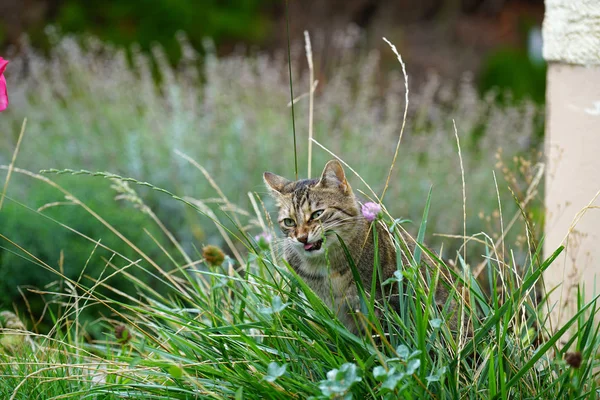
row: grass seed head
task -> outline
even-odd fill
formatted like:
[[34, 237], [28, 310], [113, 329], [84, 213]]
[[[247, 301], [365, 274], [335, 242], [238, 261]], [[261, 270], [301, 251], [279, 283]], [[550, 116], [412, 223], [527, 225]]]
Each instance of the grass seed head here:
[[580, 367], [582, 362], [582, 356], [580, 352], [567, 352], [564, 357], [567, 364], [576, 369]]
[[131, 336], [129, 331], [126, 326], [122, 325], [119, 325], [114, 328], [115, 337], [120, 344], [124, 344], [128, 343], [131, 339]]
[[218, 266], [222, 265], [225, 259], [225, 255], [222, 250], [218, 247], [213, 245], [207, 245], [202, 249], [202, 253], [205, 260], [210, 266]]

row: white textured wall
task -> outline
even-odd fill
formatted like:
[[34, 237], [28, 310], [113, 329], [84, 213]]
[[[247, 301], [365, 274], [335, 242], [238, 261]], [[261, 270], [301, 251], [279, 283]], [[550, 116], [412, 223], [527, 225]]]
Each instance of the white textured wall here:
[[551, 302], [555, 304], [552, 314], [553, 329], [558, 328], [572, 316], [577, 306], [577, 289], [580, 284], [584, 288], [587, 301], [600, 291], [600, 181], [600, 0], [546, 0], [546, 12], [543, 29], [544, 56], [549, 63], [547, 80], [546, 107], [546, 156], [547, 162], [545, 196], [546, 211], [544, 252], [547, 257], [561, 245], [566, 245], [566, 250], [545, 274], [546, 289], [559, 288], [550, 295]]
[[583, 65], [600, 65], [600, 0], [545, 0], [546, 12], [543, 26], [544, 48], [544, 56], [547, 61], [555, 61]]

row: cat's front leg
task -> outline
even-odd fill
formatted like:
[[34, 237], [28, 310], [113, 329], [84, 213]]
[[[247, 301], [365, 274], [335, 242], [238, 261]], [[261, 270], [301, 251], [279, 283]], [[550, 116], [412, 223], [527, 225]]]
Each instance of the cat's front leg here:
[[[356, 292], [356, 290], [350, 290], [350, 292], [336, 299], [336, 314], [341, 322], [353, 333], [357, 335], [365, 333], [365, 327], [367, 323], [366, 319], [361, 309], [361, 301], [360, 297]], [[364, 300], [368, 301], [368, 298]]]

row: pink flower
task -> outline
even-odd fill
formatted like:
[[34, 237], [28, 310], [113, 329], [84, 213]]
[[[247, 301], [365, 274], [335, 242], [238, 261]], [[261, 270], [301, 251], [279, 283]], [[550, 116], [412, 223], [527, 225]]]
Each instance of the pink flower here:
[[268, 249], [270, 244], [273, 239], [272, 235], [271, 234], [266, 232], [262, 232], [254, 237], [255, 240], [261, 249]]
[[362, 213], [365, 218], [366, 219], [371, 222], [378, 218], [380, 215], [381, 211], [381, 207], [379, 204], [372, 202], [368, 202], [364, 204], [363, 204], [361, 209]]
[[6, 86], [6, 82], [5, 78], [3, 74], [9, 62], [1, 57], [0, 58], [0, 112], [5, 110], [8, 106], [9, 103], [7, 90]]

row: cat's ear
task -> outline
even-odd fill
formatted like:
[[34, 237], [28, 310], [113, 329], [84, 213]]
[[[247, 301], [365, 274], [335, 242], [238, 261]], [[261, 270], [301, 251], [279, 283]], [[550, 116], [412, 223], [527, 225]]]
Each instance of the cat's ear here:
[[285, 178], [275, 174], [268, 172], [263, 173], [263, 178], [268, 187], [274, 192], [281, 194], [283, 193], [285, 186], [291, 182]]
[[347, 182], [343, 168], [340, 162], [336, 160], [330, 160], [325, 166], [323, 172], [319, 181], [319, 185], [326, 187], [336, 187], [340, 189], [344, 194], [351, 194], [351, 188], [348, 182]]

